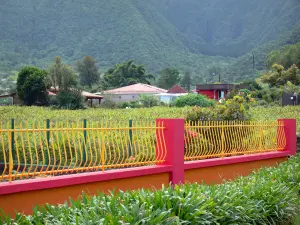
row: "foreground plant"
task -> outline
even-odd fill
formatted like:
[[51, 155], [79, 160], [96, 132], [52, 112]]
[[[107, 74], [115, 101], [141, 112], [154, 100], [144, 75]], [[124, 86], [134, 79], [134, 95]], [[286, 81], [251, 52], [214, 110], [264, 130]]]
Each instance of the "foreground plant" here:
[[24, 216], [19, 213], [14, 221], [6, 217], [2, 224], [154, 224], [248, 224], [289, 224], [293, 217], [299, 212], [300, 176], [300, 156], [297, 156], [284, 163], [280, 164], [277, 168], [266, 168], [258, 171], [247, 177], [241, 177], [234, 181], [212, 186], [193, 184], [189, 184], [173, 187], [164, 187], [160, 190], [142, 190], [127, 192], [112, 193], [108, 195], [100, 193], [96, 196], [92, 197], [83, 194], [80, 200], [71, 200], [63, 205], [56, 206], [46, 205], [44, 207], [36, 208], [32, 216]]

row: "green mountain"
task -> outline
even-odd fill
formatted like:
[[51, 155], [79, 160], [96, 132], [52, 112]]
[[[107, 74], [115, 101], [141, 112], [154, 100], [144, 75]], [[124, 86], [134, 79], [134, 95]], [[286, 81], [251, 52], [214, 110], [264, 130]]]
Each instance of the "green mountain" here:
[[[18, 70], [22, 65], [29, 64], [45, 67], [50, 64], [54, 56], [58, 55], [71, 64], [86, 55], [94, 56], [102, 70], [125, 60], [134, 59], [139, 63], [145, 64], [152, 72], [156, 73], [163, 68], [173, 66], [182, 70], [190, 69], [199, 77], [207, 76], [206, 71], [212, 64], [216, 64], [223, 68], [234, 68], [240, 57], [246, 57], [251, 50], [283, 36], [293, 28], [300, 20], [300, 0], [277, 1], [271, 0], [254, 0], [250, 1], [230, 0], [151, 0], [147, 1], [135, 0], [112, 0], [106, 1], [86, 0], [1, 0], [0, 15], [0, 76], [5, 77], [11, 75], [11, 70]], [[246, 76], [253, 76], [248, 72], [239, 75], [226, 72], [227, 80], [239, 80]]]
[[230, 64], [226, 69], [225, 76], [231, 78], [231, 80], [237, 81], [249, 79], [253, 78], [257, 72], [265, 70], [265, 61], [268, 55], [271, 51], [280, 49], [283, 46], [293, 44], [300, 42], [300, 22], [291, 31], [287, 31], [282, 37], [277, 39], [278, 40], [271, 41], [252, 49], [251, 52], [245, 54], [239, 57]]

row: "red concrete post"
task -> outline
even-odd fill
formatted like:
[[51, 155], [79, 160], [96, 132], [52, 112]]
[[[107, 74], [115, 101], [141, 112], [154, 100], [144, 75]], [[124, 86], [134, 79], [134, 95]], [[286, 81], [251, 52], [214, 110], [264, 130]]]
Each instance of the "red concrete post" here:
[[166, 154], [165, 161], [162, 165], [171, 165], [172, 169], [170, 173], [170, 181], [173, 185], [180, 184], [184, 184], [184, 119], [157, 119], [156, 124], [161, 126], [162, 124], [166, 128], [162, 131], [163, 137], [161, 135], [157, 135], [157, 152], [161, 152], [161, 145], [159, 145], [161, 139], [165, 141], [166, 150], [167, 150]]
[[284, 125], [283, 130], [285, 135], [286, 143], [285, 148], [284, 146], [284, 151], [288, 151], [290, 155], [296, 155], [296, 119], [278, 119], [278, 122], [283, 122]]

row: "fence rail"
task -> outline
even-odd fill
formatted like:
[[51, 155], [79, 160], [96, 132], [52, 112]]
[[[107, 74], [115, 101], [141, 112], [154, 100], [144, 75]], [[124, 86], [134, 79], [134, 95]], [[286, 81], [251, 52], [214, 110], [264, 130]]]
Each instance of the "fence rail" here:
[[232, 121], [200, 121], [198, 122], [193, 122], [185, 124], [185, 161], [196, 160], [211, 158], [233, 156], [268, 152], [273, 151], [279, 151], [284, 149], [286, 142], [284, 131], [284, 126], [283, 122], [254, 122]]
[[[165, 161], [167, 150], [165, 146], [163, 132], [163, 124], [155, 125], [155, 121], [151, 122], [147, 121], [143, 121], [115, 122], [111, 121], [103, 122], [90, 122], [86, 120], [75, 122], [52, 122], [48, 120], [44, 122], [24, 123], [17, 123], [13, 120], [9, 123], [0, 123], [0, 181], [23, 179], [45, 176], [52, 176], [64, 174], [92, 171], [141, 166], [148, 165], [159, 164]], [[158, 151], [157, 145], [161, 145]], [[160, 143], [155, 142], [160, 139]]]

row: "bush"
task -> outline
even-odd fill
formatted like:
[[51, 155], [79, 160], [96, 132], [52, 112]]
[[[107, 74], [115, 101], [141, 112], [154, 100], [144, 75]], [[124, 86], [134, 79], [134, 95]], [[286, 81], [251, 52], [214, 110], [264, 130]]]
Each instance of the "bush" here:
[[227, 100], [224, 104], [218, 104], [213, 108], [204, 108], [196, 107], [186, 113], [186, 120], [189, 121], [200, 121], [221, 120], [249, 120], [251, 117], [249, 113], [247, 112], [246, 108], [245, 99], [240, 96], [236, 96], [232, 99]]
[[119, 104], [119, 107], [122, 108], [141, 108], [142, 105], [141, 104], [139, 101], [132, 101], [130, 102], [123, 102]]
[[207, 98], [206, 96], [198, 94], [189, 94], [187, 95], [181, 96], [176, 99], [173, 104], [174, 106], [178, 107], [191, 106], [208, 107], [213, 106], [215, 105], [215, 101], [212, 100]]
[[204, 184], [187, 184], [174, 187], [164, 187], [160, 190], [142, 190], [114, 193], [107, 195], [101, 193], [97, 196], [88, 196], [83, 194], [81, 200], [72, 200], [68, 205], [67, 203], [57, 206], [46, 205], [37, 208], [32, 216], [17, 215], [14, 221], [8, 217], [4, 217], [4, 221], [8, 224], [39, 224], [151, 224], [169, 224], [173, 225], [182, 224], [290, 224], [291, 220], [299, 211], [300, 175], [300, 157], [294, 157], [274, 168], [265, 168], [254, 173], [247, 177], [241, 177], [234, 181], [212, 186], [208, 186]]
[[83, 97], [80, 90], [74, 89], [70, 90], [65, 90], [58, 92], [58, 94], [56, 96], [56, 100], [59, 108], [64, 109], [69, 109], [73, 110], [78, 109], [83, 109], [87, 107], [84, 104]]
[[282, 89], [274, 87], [270, 88], [266, 88], [252, 92], [251, 95], [252, 97], [257, 99], [266, 101], [268, 103], [276, 102], [280, 102], [280, 101], [282, 97]]
[[141, 103], [143, 107], [150, 108], [150, 107], [159, 106], [160, 102], [155, 96], [151, 95], [141, 95], [140, 100]]

